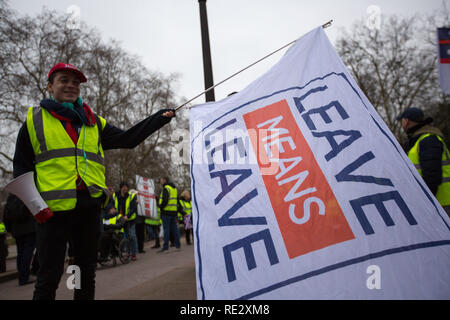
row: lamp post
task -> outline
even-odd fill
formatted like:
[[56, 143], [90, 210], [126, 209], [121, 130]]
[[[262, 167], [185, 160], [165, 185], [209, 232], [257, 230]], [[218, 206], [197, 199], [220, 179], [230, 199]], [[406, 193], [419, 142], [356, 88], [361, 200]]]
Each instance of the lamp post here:
[[[210, 47], [208, 26], [206, 6], [206, 0], [198, 0], [199, 4], [200, 14], [201, 28], [202, 44], [203, 60], [204, 78], [205, 90], [213, 86], [214, 84], [213, 78], [211, 56]], [[205, 93], [206, 102], [215, 101], [214, 88]]]

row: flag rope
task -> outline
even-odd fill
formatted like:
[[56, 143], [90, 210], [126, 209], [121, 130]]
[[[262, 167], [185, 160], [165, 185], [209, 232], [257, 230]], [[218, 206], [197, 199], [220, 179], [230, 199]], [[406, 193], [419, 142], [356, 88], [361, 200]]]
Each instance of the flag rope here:
[[[290, 42], [263, 57], [240, 70], [223, 80], [207, 89], [189, 100], [176, 108], [175, 111], [177, 111], [202, 95], [218, 86], [232, 78], [246, 70], [258, 63], [264, 60], [274, 54], [291, 45], [297, 41], [298, 39], [295, 40]], [[324, 29], [332, 25], [333, 20], [331, 20], [321, 26], [324, 28]]]

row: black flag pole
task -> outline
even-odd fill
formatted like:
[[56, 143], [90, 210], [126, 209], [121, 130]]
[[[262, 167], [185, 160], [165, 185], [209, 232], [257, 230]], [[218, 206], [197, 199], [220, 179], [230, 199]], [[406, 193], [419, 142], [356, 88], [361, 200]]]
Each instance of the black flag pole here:
[[206, 4], [206, 0], [198, 0], [199, 4], [200, 15], [201, 29], [202, 46], [203, 60], [204, 78], [205, 90], [205, 98], [206, 102], [215, 101], [214, 86], [212, 68], [211, 50], [210, 49], [209, 33], [207, 15]]
[[[231, 75], [225, 79], [216, 84], [209, 87], [209, 88], [192, 98], [176, 108], [175, 111], [176, 111], [185, 106], [189, 103], [206, 93], [211, 90], [232, 78], [251, 67], [283, 49], [291, 45], [297, 41], [299, 39], [295, 39], [297, 40], [292, 41], [287, 44], [286, 44], [279, 48], [254, 62], [240, 70]], [[332, 25], [333, 21], [334, 20], [331, 20], [326, 23], [322, 25], [322, 28], [326, 28]]]

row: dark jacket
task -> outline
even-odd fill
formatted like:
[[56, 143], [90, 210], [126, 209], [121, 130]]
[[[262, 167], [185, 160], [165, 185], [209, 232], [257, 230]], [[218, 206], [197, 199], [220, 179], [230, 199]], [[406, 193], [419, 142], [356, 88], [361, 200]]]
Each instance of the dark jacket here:
[[[119, 191], [115, 193], [118, 200], [118, 208], [115, 208], [119, 211], [117, 212], [123, 212], [124, 215], [125, 213], [125, 209], [126, 201], [128, 197], [130, 194], [128, 193], [124, 194], [126, 195], [122, 197], [121, 192]], [[137, 205], [136, 196], [130, 201], [129, 212], [127, 215], [127, 218], [130, 218], [135, 212], [137, 215]]]
[[158, 203], [158, 205], [160, 209], [161, 214], [168, 215], [177, 215], [177, 212], [175, 211], [166, 211], [162, 209], [167, 205], [167, 204], [169, 200], [169, 193], [165, 187], [167, 185], [172, 186], [170, 187], [176, 188], [174, 184], [170, 182], [164, 184], [162, 190], [161, 200], [161, 204]]
[[[120, 129], [108, 123], [101, 132], [101, 143], [104, 150], [124, 148], [132, 149], [145, 140], [150, 135], [171, 121], [171, 118], [161, 116], [163, 113], [173, 109], [163, 109], [148, 117], [126, 131]], [[40, 106], [50, 112], [55, 118], [59, 119], [70, 136], [69, 129], [70, 127], [70, 132], [78, 137], [82, 122], [87, 125], [91, 125], [95, 122], [100, 124], [99, 118], [91, 110], [85, 103], [81, 106], [75, 104], [75, 110], [65, 107], [54, 101], [49, 99], [45, 99], [41, 101]], [[29, 137], [26, 120], [20, 129], [18, 134], [13, 162], [13, 174], [14, 178], [30, 171], [35, 171], [34, 163], [35, 157], [31, 142]]]
[[115, 213], [111, 214], [109, 213], [110, 209], [115, 207], [114, 201], [115, 200], [111, 197], [110, 196], [108, 202], [102, 212], [102, 219], [108, 220], [108, 219], [112, 218], [118, 214], [117, 210]]
[[13, 195], [9, 195], [4, 211], [4, 220], [7, 231], [11, 233], [14, 238], [16, 238], [28, 234], [35, 233], [35, 220], [30, 212], [24, 205], [20, 199]]
[[443, 137], [442, 133], [438, 128], [428, 125], [429, 121], [418, 125], [407, 130], [407, 132], [409, 139], [405, 147], [406, 154], [408, 153], [423, 134], [430, 133], [434, 135], [432, 135], [422, 140], [419, 144], [419, 161], [422, 171], [422, 176], [425, 182], [432, 193], [436, 195], [438, 187], [442, 182], [442, 154], [444, 150], [444, 146], [441, 142], [435, 135]]

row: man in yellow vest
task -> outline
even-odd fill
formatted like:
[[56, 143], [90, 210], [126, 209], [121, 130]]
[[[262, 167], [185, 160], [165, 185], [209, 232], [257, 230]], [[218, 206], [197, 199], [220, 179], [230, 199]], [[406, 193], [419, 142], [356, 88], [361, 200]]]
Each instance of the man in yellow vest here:
[[75, 66], [65, 63], [58, 63], [49, 70], [47, 89], [51, 98], [42, 100], [39, 107], [30, 108], [26, 120], [18, 134], [13, 164], [13, 176], [17, 177], [31, 171], [35, 173], [36, 188], [54, 215], [46, 221], [40, 220], [36, 227], [36, 236], [39, 264], [33, 299], [54, 300], [57, 288], [64, 270], [66, 244], [70, 240], [73, 245], [74, 263], [80, 268], [81, 288], [74, 290], [74, 299], [95, 299], [95, 277], [97, 258], [97, 247], [101, 221], [100, 216], [101, 208], [106, 199], [106, 193], [104, 155], [105, 150], [121, 148], [134, 148], [150, 135], [168, 123], [175, 114], [173, 109], [165, 109], [157, 112], [125, 131], [108, 123], [105, 119], [95, 114], [80, 96], [80, 84], [87, 81], [85, 75]]
[[137, 213], [137, 209], [136, 194], [128, 192], [129, 188], [128, 184], [125, 182], [121, 182], [119, 187], [119, 191], [113, 194], [114, 205], [116, 210], [119, 214], [123, 215], [127, 222], [125, 226], [125, 237], [130, 241], [131, 253], [131, 260], [134, 261], [138, 258], [136, 257], [137, 251], [136, 226], [135, 224]]
[[180, 247], [180, 236], [177, 221], [178, 203], [177, 190], [174, 185], [170, 182], [168, 177], [160, 178], [160, 182], [162, 189], [158, 203], [160, 209], [164, 232], [164, 241], [163, 248], [158, 252], [163, 252], [168, 250], [169, 246], [170, 235], [173, 234], [174, 238], [175, 246], [178, 250]]
[[432, 118], [424, 118], [424, 114], [422, 110], [417, 108], [408, 108], [401, 114], [396, 119], [401, 122], [402, 128], [408, 136], [409, 140], [405, 146], [405, 150], [410, 160], [414, 164], [430, 190], [436, 197], [449, 216], [450, 216], [450, 153], [444, 141], [442, 132], [437, 128], [430, 125], [433, 120]]
[[145, 223], [147, 226], [148, 233], [150, 239], [150, 233], [155, 239], [155, 244], [150, 248], [153, 249], [160, 248], [160, 240], [159, 236], [160, 232], [160, 227], [162, 223], [160, 211], [160, 207], [157, 207], [157, 215], [155, 219], [146, 217], [145, 219]]

